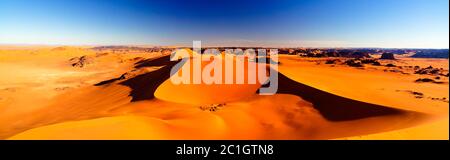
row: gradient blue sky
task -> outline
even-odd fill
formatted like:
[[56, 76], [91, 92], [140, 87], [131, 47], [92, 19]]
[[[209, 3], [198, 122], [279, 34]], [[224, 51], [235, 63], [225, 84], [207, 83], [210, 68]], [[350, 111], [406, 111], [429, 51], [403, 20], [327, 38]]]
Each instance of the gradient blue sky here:
[[193, 0], [189, 1], [177, 0], [164, 0], [159, 1], [147, 0], [9, 0], [0, 0], [0, 44], [51, 44], [74, 45], [142, 45], [146, 44], [155, 45], [191, 45], [193, 40], [202, 40], [203, 45], [248, 46], [294, 46], [317, 47], [362, 47], [419, 48], [449, 48], [449, 0], [271, 0], [248, 1], [244, 0]]

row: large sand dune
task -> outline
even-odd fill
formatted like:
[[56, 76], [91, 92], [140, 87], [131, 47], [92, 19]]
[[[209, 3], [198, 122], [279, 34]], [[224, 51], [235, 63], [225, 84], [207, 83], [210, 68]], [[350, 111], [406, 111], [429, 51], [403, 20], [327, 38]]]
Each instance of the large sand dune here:
[[[331, 66], [320, 63], [321, 59], [304, 59], [294, 56], [281, 56], [279, 69], [275, 71], [279, 78], [279, 89], [276, 95], [258, 95], [257, 91], [261, 84], [245, 85], [220, 85], [192, 84], [174, 85], [170, 83], [170, 69], [181, 61], [170, 61], [169, 56], [158, 54], [99, 54], [87, 49], [59, 48], [55, 49], [36, 49], [39, 54], [30, 53], [36, 51], [28, 49], [2, 50], [0, 70], [0, 77], [13, 77], [9, 80], [2, 79], [0, 86], [0, 138], [5, 139], [448, 139], [448, 102], [432, 99], [436, 97], [448, 99], [448, 78], [443, 77], [444, 84], [419, 84], [414, 82], [420, 75], [408, 75], [383, 71], [383, 66], [359, 69], [346, 66]], [[91, 56], [92, 60], [86, 67], [78, 68], [71, 66], [69, 59], [86, 55]], [[397, 63], [437, 65], [448, 65], [448, 61], [408, 60], [395, 62]], [[54, 53], [74, 49], [74, 53], [54, 56]], [[425, 98], [417, 98], [408, 91], [420, 92], [424, 94]], [[38, 81], [37, 77], [44, 77], [50, 74], [55, 75], [42, 81]], [[63, 89], [54, 89], [63, 84]], [[61, 66], [56, 71], [54, 66]], [[21, 55], [15, 57], [9, 55]]]

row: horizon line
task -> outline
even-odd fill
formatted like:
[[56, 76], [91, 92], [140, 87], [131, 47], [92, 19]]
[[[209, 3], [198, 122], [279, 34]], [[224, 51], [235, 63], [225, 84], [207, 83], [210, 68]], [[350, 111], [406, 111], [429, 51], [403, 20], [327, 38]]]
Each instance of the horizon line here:
[[[143, 44], [49, 44], [27, 43], [0, 43], [0, 46], [12, 46], [16, 47], [37, 46], [46, 46], [51, 47], [49, 46], [56, 47], [66, 46], [79, 47], [91, 47], [112, 46], [117, 46], [138, 47], [144, 48], [149, 47], [157, 47], [178, 48], [188, 48], [193, 46], [179, 45], [165, 45]], [[254, 47], [255, 48], [312, 48], [319, 49], [340, 48], [361, 49], [450, 49], [450, 48], [446, 47], [448, 48], [442, 47], [443, 48], [437, 47], [434, 48], [430, 47], [332, 47], [334, 46], [327, 47], [297, 46], [285, 47], [281, 46], [277, 47], [263, 46], [228, 46], [230, 45], [224, 46], [214, 46], [202, 45], [202, 48], [236, 48], [240, 47], [245, 48], [250, 48]]]

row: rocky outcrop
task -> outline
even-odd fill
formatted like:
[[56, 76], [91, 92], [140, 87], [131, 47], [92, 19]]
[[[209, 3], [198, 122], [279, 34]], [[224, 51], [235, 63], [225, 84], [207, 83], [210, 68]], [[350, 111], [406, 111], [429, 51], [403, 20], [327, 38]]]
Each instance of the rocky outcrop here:
[[431, 66], [425, 68], [421, 68], [415, 71], [415, 74], [430, 74], [432, 75], [439, 74], [441, 70], [437, 68], [434, 68]]
[[92, 58], [90, 58], [86, 56], [81, 56], [83, 57], [77, 57], [70, 59], [70, 62], [72, 62], [72, 66], [75, 67], [83, 68], [84, 67], [89, 64], [93, 63], [93, 62]]
[[426, 75], [441, 76], [449, 77], [448, 69], [447, 71], [442, 68], [434, 68], [431, 66], [428, 67], [424, 68], [416, 67], [414, 68], [415, 70], [414, 74]]
[[338, 59], [330, 59], [326, 61], [325, 64], [336, 64], [338, 62], [342, 62]]
[[396, 65], [394, 64], [389, 63], [389, 64], [384, 65], [387, 67], [396, 67]]
[[366, 64], [371, 64], [376, 66], [380, 66], [381, 64], [375, 59], [363, 59], [362, 58], [361, 63]]
[[394, 54], [392, 53], [383, 53], [380, 59], [393, 60], [395, 60]]
[[355, 52], [351, 54], [350, 53], [350, 57], [355, 58], [370, 58], [370, 55], [366, 52]]
[[434, 79], [424, 78], [420, 78], [414, 81], [417, 83], [434, 83], [439, 84], [443, 83], [443, 82], [432, 80]]
[[358, 60], [352, 59], [345, 61], [345, 64], [349, 65], [347, 66], [356, 67], [364, 67], [362, 63]]

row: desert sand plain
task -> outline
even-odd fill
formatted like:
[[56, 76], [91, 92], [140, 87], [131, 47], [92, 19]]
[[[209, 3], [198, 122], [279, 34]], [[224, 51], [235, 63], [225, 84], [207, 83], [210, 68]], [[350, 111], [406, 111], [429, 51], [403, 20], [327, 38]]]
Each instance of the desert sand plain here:
[[[382, 65], [364, 65], [364, 67], [352, 67], [341, 63], [347, 59], [342, 58], [327, 64], [330, 58], [307, 58], [294, 55], [279, 55], [279, 65], [277, 71], [279, 78], [278, 92], [274, 95], [259, 95], [257, 91], [261, 84], [245, 85], [172, 85], [169, 80], [171, 67], [179, 62], [169, 60], [168, 53], [155, 52], [151, 53], [119, 53], [107, 51], [96, 51], [86, 47], [58, 47], [52, 46], [16, 47], [0, 46], [0, 139], [246, 139], [448, 139], [449, 131], [449, 81], [448, 76], [439, 76], [424, 74], [415, 74], [414, 66], [440, 68], [448, 75], [448, 59], [431, 59], [402, 57], [395, 60], [378, 60]], [[415, 82], [420, 78], [433, 78], [434, 82]], [[390, 68], [385, 64], [394, 64]]]

